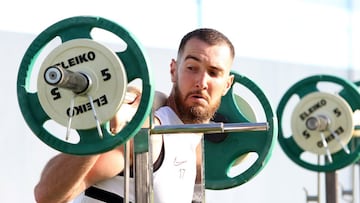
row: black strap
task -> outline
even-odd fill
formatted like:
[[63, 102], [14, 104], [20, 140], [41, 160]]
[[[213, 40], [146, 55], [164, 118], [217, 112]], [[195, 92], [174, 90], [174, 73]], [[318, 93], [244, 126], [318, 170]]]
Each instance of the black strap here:
[[[161, 151], [157, 159], [153, 165], [153, 172], [155, 172], [159, 169], [163, 162], [164, 158], [165, 150], [164, 146], [164, 142], [163, 140], [162, 145]], [[130, 175], [128, 175], [132, 178], [134, 177], [132, 164], [130, 167]], [[118, 176], [124, 176], [124, 172], [123, 171], [119, 173]]]
[[[123, 199], [122, 197], [118, 195], [105, 190], [100, 189], [93, 186], [92, 186], [85, 190], [85, 196], [87, 196], [98, 200], [103, 201], [107, 203], [123, 203]], [[158, 158], [154, 164], [153, 166], [154, 168], [154, 172], [160, 167], [164, 159], [165, 147], [164, 149], [164, 144], [163, 142], [161, 152]], [[130, 177], [133, 177], [133, 171], [131, 166], [130, 171]], [[123, 176], [123, 172], [122, 172], [117, 175], [122, 176]]]
[[85, 191], [85, 195], [92, 198], [108, 203], [123, 203], [123, 199], [122, 197], [118, 195], [101, 189], [94, 187], [90, 187]]

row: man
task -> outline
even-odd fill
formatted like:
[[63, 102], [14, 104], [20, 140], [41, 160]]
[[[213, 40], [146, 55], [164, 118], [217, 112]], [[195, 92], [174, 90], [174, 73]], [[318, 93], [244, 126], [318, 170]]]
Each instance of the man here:
[[[166, 105], [155, 111], [155, 125], [203, 123], [208, 123], [220, 105], [221, 97], [225, 95], [231, 86], [234, 78], [230, 73], [235, 53], [232, 43], [221, 33], [212, 29], [196, 29], [183, 37], [178, 50], [177, 60], [172, 59], [170, 65], [171, 80], [173, 84], [171, 92], [166, 101]], [[65, 202], [70, 201], [76, 197], [87, 202], [110, 202], [110, 196], [116, 199], [123, 195], [122, 182], [124, 178], [120, 175], [124, 168], [124, 150], [122, 146], [100, 155], [82, 156], [77, 156], [61, 154], [51, 159], [45, 167], [38, 184], [35, 188], [35, 197], [38, 202]], [[201, 167], [200, 146], [201, 134], [190, 133], [186, 134], [175, 134], [151, 135], [152, 148], [154, 164], [153, 182], [154, 186], [154, 203], [172, 203], [177, 202], [182, 203], [191, 202], [195, 180], [200, 178], [199, 168]], [[111, 123], [111, 128], [114, 132], [118, 131], [121, 124], [118, 120], [123, 116], [118, 114]], [[136, 108], [138, 98], [131, 104], [132, 108]], [[129, 200], [134, 202], [133, 196]]]

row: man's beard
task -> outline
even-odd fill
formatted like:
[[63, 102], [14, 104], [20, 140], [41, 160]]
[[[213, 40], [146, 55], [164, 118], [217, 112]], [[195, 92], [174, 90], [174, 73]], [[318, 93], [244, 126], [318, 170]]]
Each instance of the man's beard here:
[[[174, 97], [177, 110], [178, 110], [180, 119], [185, 123], [196, 123], [194, 124], [208, 122], [214, 115], [220, 104], [220, 100], [216, 101], [216, 103], [212, 106], [201, 106], [197, 105], [189, 106], [185, 104], [186, 95], [182, 96], [179, 89], [178, 85], [176, 83], [174, 90], [175, 92]], [[200, 94], [202, 93], [198, 92], [196, 92]]]

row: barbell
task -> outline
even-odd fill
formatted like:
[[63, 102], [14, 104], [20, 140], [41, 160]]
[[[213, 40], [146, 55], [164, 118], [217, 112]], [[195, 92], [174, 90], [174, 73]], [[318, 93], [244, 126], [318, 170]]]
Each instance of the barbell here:
[[[100, 17], [79, 16], [62, 20], [52, 25], [37, 36], [26, 51], [20, 65], [17, 81], [18, 102], [25, 121], [36, 136], [45, 143], [56, 150], [69, 154], [82, 155], [96, 154], [108, 151], [124, 143], [137, 134], [144, 124], [146, 118], [150, 116], [154, 99], [154, 84], [150, 68], [142, 47], [132, 34], [116, 23]], [[155, 126], [150, 129], [149, 133], [200, 132], [205, 133], [205, 186], [210, 189], [221, 189], [234, 187], [250, 180], [265, 166], [270, 157], [277, 136], [277, 122], [276, 117], [265, 95], [259, 87], [248, 78], [233, 71], [235, 81], [229, 92], [222, 98], [222, 102], [217, 115], [221, 115], [221, 122], [199, 125], [163, 126]], [[109, 129], [109, 121], [120, 108], [124, 101], [132, 96], [126, 90], [128, 84], [137, 79], [141, 79], [141, 99], [138, 109], [133, 117], [118, 134], [112, 134]], [[91, 33], [94, 28], [104, 29], [114, 34], [126, 43], [127, 49], [116, 52], [93, 39]], [[265, 114], [265, 122], [256, 122], [251, 106], [235, 93], [234, 84], [241, 85], [250, 90], [260, 102]], [[79, 136], [79, 142], [68, 142], [68, 136], [61, 138], [52, 134], [45, 124], [49, 119], [69, 129], [75, 129]], [[257, 153], [257, 158], [251, 166], [241, 174], [229, 176], [229, 171], [233, 166], [241, 164], [239, 157], [243, 157], [250, 152]], [[33, 74], [35, 61], [46, 45], [55, 38], [61, 38], [61, 44], [54, 49], [44, 58], [38, 71]], [[35, 75], [37, 82], [37, 90], [31, 91], [29, 86], [31, 75]], [[208, 133], [216, 133], [221, 140], [214, 141], [214, 136]]]
[[[37, 36], [26, 51], [20, 65], [17, 82], [17, 92], [20, 109], [27, 123], [36, 136], [53, 148], [66, 153], [80, 155], [101, 153], [112, 149], [122, 144], [135, 135], [140, 129], [151, 109], [154, 96], [153, 78], [149, 70], [149, 66], [144, 54], [143, 49], [132, 34], [114, 22], [98, 17], [72, 17], [56, 23], [45, 30]], [[105, 127], [107, 121], [114, 116], [124, 99], [126, 84], [140, 78], [142, 92], [141, 99], [138, 109], [131, 121], [114, 137]], [[91, 88], [83, 95], [79, 95], [64, 88], [60, 88], [46, 83], [43, 76], [48, 67], [53, 65], [62, 67], [72, 71], [78, 71], [91, 77]], [[49, 120], [53, 120], [63, 125], [67, 125], [70, 114], [72, 119], [72, 128], [77, 129], [80, 139], [78, 143], [71, 143], [52, 135], [43, 125]], [[92, 39], [91, 33], [94, 28], [106, 30], [116, 35], [127, 44], [127, 49], [115, 53]], [[62, 43], [51, 52], [43, 61], [38, 74], [37, 92], [31, 92], [29, 88], [31, 76], [35, 62], [45, 46], [55, 38], [60, 38]], [[96, 126], [92, 105], [97, 109], [97, 121], [103, 126], [101, 130], [102, 137], [99, 141], [99, 128], [92, 128]], [[73, 113], [69, 111], [72, 99], [74, 103]]]
[[[360, 158], [360, 146], [354, 143], [358, 139], [354, 134], [354, 130], [356, 126], [354, 120], [354, 112], [360, 108], [360, 94], [356, 85], [348, 80], [336, 76], [328, 75], [315, 75], [303, 79], [291, 86], [286, 92], [278, 104], [277, 113], [279, 120], [279, 133], [278, 140], [281, 147], [288, 157], [293, 161], [300, 166], [313, 171], [325, 172], [334, 171], [345, 167], [359, 160]], [[285, 133], [286, 126], [290, 126], [290, 132]]]

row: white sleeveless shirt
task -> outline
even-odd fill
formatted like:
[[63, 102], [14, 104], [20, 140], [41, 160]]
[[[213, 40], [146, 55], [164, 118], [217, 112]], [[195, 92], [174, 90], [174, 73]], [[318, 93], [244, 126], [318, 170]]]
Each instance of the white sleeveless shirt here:
[[[191, 203], [193, 196], [196, 174], [196, 146], [200, 143], [202, 135], [201, 133], [182, 133], [178, 134], [163, 134], [164, 154], [164, 158], [162, 164], [153, 174], [154, 203]], [[124, 179], [121, 175], [114, 178], [100, 182], [93, 186], [94, 187], [122, 197], [124, 196]], [[182, 122], [171, 108], [167, 106], [163, 106], [155, 112], [155, 116], [160, 120], [161, 125], [176, 125], [183, 124]], [[104, 202], [87, 196], [83, 193], [75, 199], [74, 203], [95, 203]], [[130, 202], [135, 203], [135, 198], [134, 181], [131, 177], [130, 182], [130, 194], [129, 198]]]
[[[165, 134], [163, 135], [165, 150], [164, 160], [161, 166], [153, 175], [155, 203], [191, 203], [194, 189], [196, 174], [196, 147], [200, 142], [202, 134], [189, 133], [183, 134]], [[155, 113], [155, 116], [159, 118], [161, 125], [166, 125], [183, 124], [182, 122], [170, 107], [163, 107]]]

